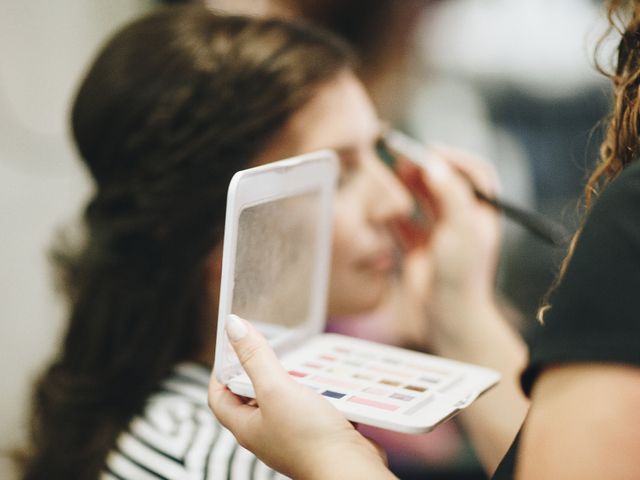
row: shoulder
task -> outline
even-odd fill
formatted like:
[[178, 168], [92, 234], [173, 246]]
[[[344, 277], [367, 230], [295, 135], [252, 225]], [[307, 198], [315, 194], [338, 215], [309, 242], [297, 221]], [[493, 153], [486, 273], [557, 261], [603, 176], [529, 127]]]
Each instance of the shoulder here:
[[232, 478], [253, 478], [251, 472], [260, 467], [254, 456], [240, 447], [231, 433], [219, 424], [209, 409], [207, 403], [208, 371], [203, 367], [193, 364], [180, 364], [162, 384], [158, 391], [149, 398], [143, 412], [132, 419], [127, 429], [120, 434], [115, 445], [106, 460], [105, 478], [140, 479], [152, 478], [191, 479], [226, 478], [233, 467], [247, 473]]
[[640, 368], [621, 364], [566, 364], [547, 369], [541, 374], [532, 393], [532, 406], [523, 430], [521, 448], [518, 458], [518, 479], [555, 478], [635, 478], [640, 466], [637, 450], [640, 446], [640, 432], [635, 427], [640, 421], [640, 412], [637, 407], [640, 397]]
[[[188, 471], [196, 469], [203, 470], [207, 452], [222, 429], [207, 409], [206, 400], [206, 386], [191, 375], [187, 374], [178, 367], [162, 384], [157, 392], [149, 398], [142, 413], [132, 419], [127, 429], [120, 434], [114, 447], [106, 459], [107, 471], [119, 478], [155, 478], [159, 477], [180, 479], [189, 478]], [[198, 369], [189, 367], [187, 373], [197, 373]]]

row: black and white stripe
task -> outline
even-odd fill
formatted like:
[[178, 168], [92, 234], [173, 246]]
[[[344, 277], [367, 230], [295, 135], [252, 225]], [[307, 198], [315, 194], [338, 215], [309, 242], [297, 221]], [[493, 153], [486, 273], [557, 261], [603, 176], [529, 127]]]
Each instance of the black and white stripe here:
[[181, 480], [268, 480], [286, 478], [267, 467], [250, 452], [239, 446], [232, 434], [218, 423], [208, 408], [207, 401], [208, 369], [196, 364], [184, 363], [176, 367], [173, 374], [163, 382], [161, 390], [150, 398], [143, 414], [133, 419], [127, 430], [121, 433], [113, 450], [108, 454], [101, 480], [156, 480], [160, 479]]

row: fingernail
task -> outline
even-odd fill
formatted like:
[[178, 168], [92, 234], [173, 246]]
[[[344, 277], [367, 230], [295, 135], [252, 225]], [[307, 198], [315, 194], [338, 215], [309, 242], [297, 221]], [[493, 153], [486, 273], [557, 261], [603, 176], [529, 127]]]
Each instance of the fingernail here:
[[247, 327], [241, 319], [236, 315], [230, 314], [227, 318], [225, 327], [227, 334], [231, 341], [236, 342], [242, 339], [246, 335], [248, 331]]

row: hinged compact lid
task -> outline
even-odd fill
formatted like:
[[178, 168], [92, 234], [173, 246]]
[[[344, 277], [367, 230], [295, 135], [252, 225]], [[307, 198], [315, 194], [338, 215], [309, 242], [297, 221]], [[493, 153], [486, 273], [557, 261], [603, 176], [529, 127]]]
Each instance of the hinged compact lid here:
[[338, 163], [335, 153], [328, 149], [237, 172], [230, 182], [227, 201], [214, 371], [217, 379], [223, 383], [241, 372], [239, 362], [228, 341], [224, 328], [227, 316], [232, 313], [252, 322], [268, 339], [277, 353], [293, 343], [322, 331], [325, 325], [326, 305], [331, 243], [332, 203], [338, 172]]

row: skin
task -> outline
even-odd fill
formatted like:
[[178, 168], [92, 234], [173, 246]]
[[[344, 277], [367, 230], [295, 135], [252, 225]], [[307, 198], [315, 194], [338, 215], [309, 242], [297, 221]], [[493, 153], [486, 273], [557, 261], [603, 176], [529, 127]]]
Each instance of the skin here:
[[640, 413], [637, 408], [640, 401], [640, 368], [615, 364], [578, 363], [559, 365], [546, 369], [536, 382], [532, 394], [532, 407], [523, 431], [521, 449], [516, 478], [524, 480], [547, 478], [611, 479], [617, 480], [638, 478], [640, 467], [640, 433], [637, 427], [640, 423]]
[[397, 245], [392, 233], [392, 225], [400, 219], [406, 219], [411, 212], [412, 200], [409, 192], [380, 160], [375, 151], [375, 143], [381, 133], [382, 127], [371, 102], [362, 85], [352, 73], [346, 71], [334, 80], [322, 86], [310, 101], [290, 118], [283, 130], [257, 160], [257, 165], [324, 148], [334, 149], [340, 157], [341, 169], [334, 209], [332, 260], [328, 308], [329, 316], [367, 312], [380, 305], [389, 295], [393, 282], [393, 271], [398, 267]]

